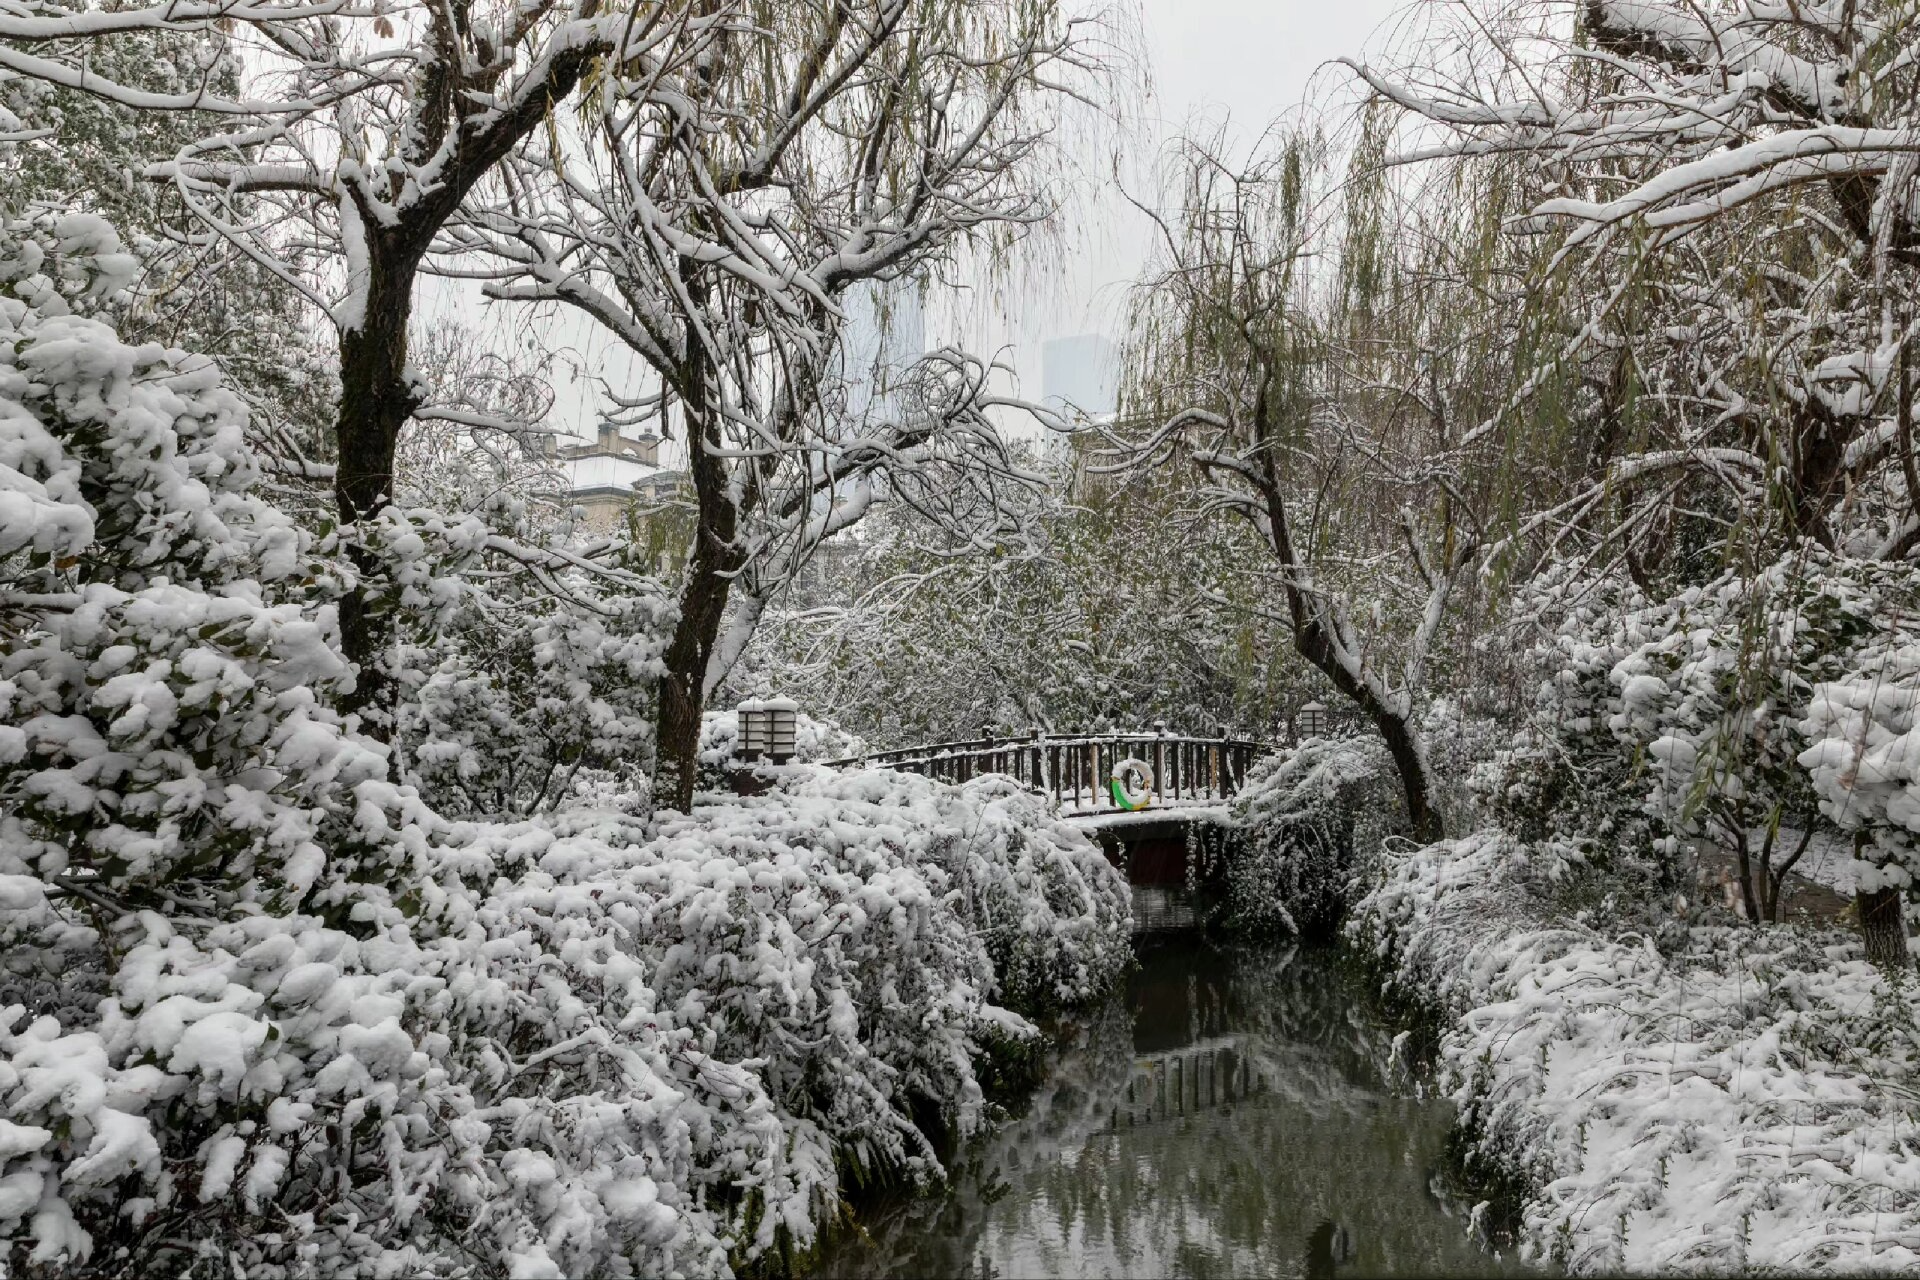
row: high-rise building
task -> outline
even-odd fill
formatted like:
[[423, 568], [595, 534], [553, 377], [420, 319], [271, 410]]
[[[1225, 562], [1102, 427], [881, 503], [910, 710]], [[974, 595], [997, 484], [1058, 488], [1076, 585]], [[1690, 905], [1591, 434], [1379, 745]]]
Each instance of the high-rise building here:
[[1091, 417], [1113, 414], [1117, 409], [1119, 372], [1118, 348], [1110, 339], [1097, 334], [1083, 334], [1049, 340], [1042, 344], [1042, 398], [1050, 403], [1063, 403]]

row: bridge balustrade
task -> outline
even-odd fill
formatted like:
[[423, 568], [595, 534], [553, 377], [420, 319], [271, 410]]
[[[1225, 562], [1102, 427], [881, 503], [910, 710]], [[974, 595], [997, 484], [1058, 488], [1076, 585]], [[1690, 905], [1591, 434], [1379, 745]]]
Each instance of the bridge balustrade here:
[[950, 783], [962, 783], [987, 774], [1004, 774], [1032, 790], [1051, 795], [1064, 810], [1091, 813], [1119, 813], [1108, 786], [1114, 769], [1129, 758], [1147, 762], [1154, 772], [1154, 807], [1216, 804], [1231, 798], [1241, 788], [1254, 761], [1273, 748], [1253, 740], [1180, 736], [1157, 730], [1051, 737], [1037, 730], [1023, 736], [963, 740], [877, 753], [831, 762], [841, 766], [877, 766], [920, 774]]

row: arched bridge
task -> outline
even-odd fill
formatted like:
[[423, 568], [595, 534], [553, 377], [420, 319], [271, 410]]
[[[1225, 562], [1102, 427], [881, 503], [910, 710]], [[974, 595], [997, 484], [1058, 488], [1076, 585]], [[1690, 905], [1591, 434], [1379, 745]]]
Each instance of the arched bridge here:
[[[1001, 774], [1055, 800], [1063, 816], [1089, 830], [1136, 886], [1185, 884], [1190, 830], [1196, 825], [1219, 825], [1256, 760], [1277, 748], [1248, 738], [1180, 736], [1157, 724], [1152, 730], [1052, 736], [1036, 729], [1025, 735], [961, 740], [871, 754], [830, 762], [835, 765], [892, 768], [958, 784], [988, 774]], [[1115, 796], [1109, 783], [1118, 767], [1133, 759], [1151, 768], [1152, 784], [1144, 804], [1131, 806]]]

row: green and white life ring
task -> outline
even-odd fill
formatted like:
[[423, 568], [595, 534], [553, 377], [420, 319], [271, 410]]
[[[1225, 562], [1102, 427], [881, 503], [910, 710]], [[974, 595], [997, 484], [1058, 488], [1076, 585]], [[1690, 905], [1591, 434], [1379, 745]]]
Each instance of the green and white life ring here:
[[1127, 758], [1117, 763], [1112, 770], [1109, 781], [1110, 795], [1115, 805], [1125, 812], [1132, 812], [1146, 809], [1151, 803], [1155, 782], [1154, 772], [1148, 763], [1137, 758]]

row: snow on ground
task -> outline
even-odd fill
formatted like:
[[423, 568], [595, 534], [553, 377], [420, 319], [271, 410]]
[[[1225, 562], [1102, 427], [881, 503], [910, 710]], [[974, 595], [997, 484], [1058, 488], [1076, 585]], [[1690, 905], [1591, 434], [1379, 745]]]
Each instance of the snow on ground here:
[[[1795, 873], [1842, 894], [1851, 895], [1855, 887], [1854, 863], [1855, 857], [1850, 833], [1835, 831], [1819, 831], [1812, 836], [1805, 853], [1792, 869]], [[1783, 827], [1778, 838], [1779, 844], [1789, 849], [1795, 847], [1803, 834], [1799, 831]]]
[[1389, 965], [1390, 985], [1450, 1018], [1439, 1049], [1444, 1081], [1461, 1107], [1474, 1161], [1524, 1182], [1524, 1246], [1580, 1273], [1695, 1273], [1746, 1269], [1841, 1273], [1909, 1271], [1920, 1265], [1920, 1098], [1894, 1082], [1909, 1079], [1920, 1055], [1920, 1003], [1911, 979], [1893, 986], [1842, 935], [1783, 929], [1695, 928], [1681, 954], [1669, 957], [1635, 936], [1611, 938], [1583, 925], [1546, 926], [1545, 898], [1526, 848], [1503, 834], [1481, 834], [1389, 857], [1384, 880], [1358, 907], [1349, 931]]

